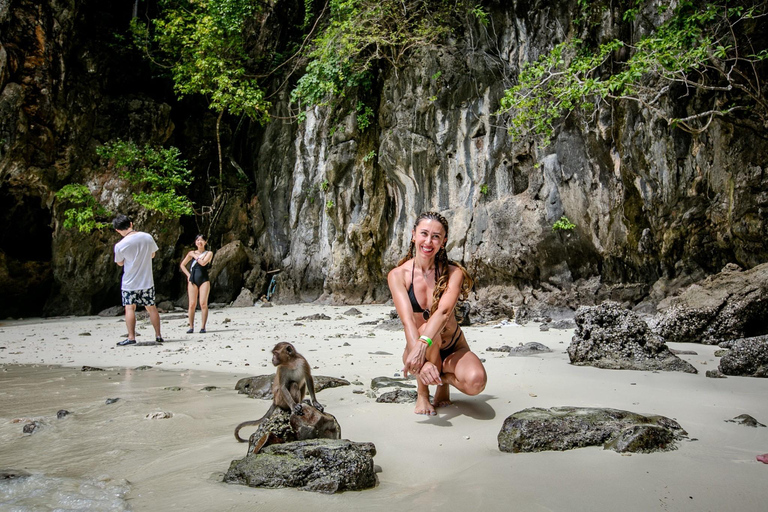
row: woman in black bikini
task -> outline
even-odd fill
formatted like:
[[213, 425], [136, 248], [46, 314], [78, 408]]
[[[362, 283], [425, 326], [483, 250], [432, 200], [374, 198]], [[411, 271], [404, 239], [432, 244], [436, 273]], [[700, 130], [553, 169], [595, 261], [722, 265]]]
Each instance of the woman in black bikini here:
[[[187, 276], [188, 282], [188, 295], [189, 301], [188, 318], [189, 328], [187, 333], [194, 333], [194, 317], [198, 299], [200, 304], [201, 310], [202, 321], [200, 333], [206, 333], [205, 329], [208, 315], [208, 298], [210, 290], [210, 283], [208, 275], [208, 266], [212, 259], [213, 255], [212, 251], [205, 251], [206, 242], [207, 243], [203, 235], [197, 235], [195, 242], [197, 249], [189, 252], [182, 261], [180, 265], [182, 272]], [[190, 269], [187, 269], [187, 264], [192, 261]]]
[[[477, 395], [485, 388], [487, 377], [484, 367], [476, 355], [472, 353], [454, 315], [454, 309], [458, 301], [466, 298], [472, 286], [472, 280], [464, 268], [456, 262], [448, 260], [445, 247], [448, 233], [448, 224], [444, 217], [434, 212], [426, 212], [417, 218], [412, 234], [412, 240], [407, 254], [388, 275], [388, 282], [398, 314], [404, 326], [406, 345], [403, 357], [405, 375], [414, 374], [418, 379], [418, 394], [415, 412], [419, 414], [432, 415], [436, 414], [435, 408], [450, 405], [450, 384], [467, 395]], [[433, 403], [429, 402], [429, 385], [437, 385]]]

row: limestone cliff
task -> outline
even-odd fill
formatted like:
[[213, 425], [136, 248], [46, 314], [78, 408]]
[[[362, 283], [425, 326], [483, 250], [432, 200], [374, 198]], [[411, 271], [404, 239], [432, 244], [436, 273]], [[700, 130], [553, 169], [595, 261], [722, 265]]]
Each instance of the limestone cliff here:
[[[748, 269], [768, 259], [766, 216], [768, 196], [766, 131], [719, 121], [697, 137], [663, 126], [640, 107], [621, 104], [598, 112], [598, 123], [587, 125], [575, 116], [545, 149], [509, 138], [503, 117], [495, 116], [503, 91], [512, 84], [521, 67], [573, 33], [576, 1], [483, 2], [491, 15], [488, 26], [470, 21], [449, 45], [415, 51], [401, 69], [383, 68], [374, 85], [375, 120], [369, 128], [360, 129], [353, 111], [341, 117], [318, 107], [301, 123], [289, 121], [287, 92], [277, 93], [273, 114], [279, 118], [263, 127], [235, 118], [225, 120], [224, 138], [229, 171], [241, 170], [248, 183], [228, 193], [213, 230], [213, 250], [239, 256], [217, 262], [231, 284], [219, 287], [215, 300], [232, 301], [242, 285], [263, 294], [269, 281], [266, 272], [279, 268], [277, 300], [324, 300], [349, 303], [388, 300], [385, 275], [406, 250], [413, 221], [422, 210], [438, 210], [450, 219], [449, 256], [465, 263], [478, 280], [478, 300], [512, 307], [538, 302], [571, 307], [608, 298], [635, 304], [649, 297], [659, 300], [677, 285], [717, 271], [730, 261]], [[68, 182], [85, 182], [111, 209], [137, 215], [137, 227], [154, 233], [162, 247], [155, 269], [160, 295], [174, 299], [184, 292], [176, 266], [197, 228], [191, 219], [173, 223], [144, 213], [131, 201], [129, 186], [100, 166], [93, 148], [116, 136], [180, 146], [195, 169], [196, 184], [189, 193], [199, 205], [212, 202], [205, 180], [215, 157], [211, 113], [193, 101], [175, 102], [166, 81], [151, 76], [145, 63], [115, 43], [112, 34], [126, 30], [134, 2], [1, 0], [0, 17], [0, 196], [4, 205], [0, 225], [0, 315], [90, 313], [117, 302], [118, 270], [110, 261], [116, 234], [79, 235], [64, 229], [53, 193]], [[626, 24], [607, 10], [598, 36], [607, 38], [626, 30], [639, 37], [659, 20], [650, 12]], [[268, 13], [270, 31], [255, 23], [256, 38], [265, 46], [279, 36], [280, 12], [295, 12], [299, 2], [276, 1]], [[572, 231], [553, 231], [552, 224], [565, 214], [576, 226]], [[684, 111], [696, 97], [679, 98], [669, 107]]]

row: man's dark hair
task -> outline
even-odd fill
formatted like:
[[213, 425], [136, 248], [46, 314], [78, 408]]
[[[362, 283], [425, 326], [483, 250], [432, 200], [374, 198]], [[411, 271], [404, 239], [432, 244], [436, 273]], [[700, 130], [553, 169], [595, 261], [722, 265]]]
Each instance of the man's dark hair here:
[[112, 222], [113, 228], [117, 230], [125, 230], [130, 229], [132, 220], [128, 216], [120, 214], [115, 217]]

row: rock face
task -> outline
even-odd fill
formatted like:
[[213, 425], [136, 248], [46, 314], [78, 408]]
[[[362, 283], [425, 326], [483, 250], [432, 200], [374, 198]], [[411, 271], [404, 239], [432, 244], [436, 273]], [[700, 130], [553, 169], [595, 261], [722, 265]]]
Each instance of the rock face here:
[[[271, 387], [274, 380], [275, 374], [264, 375], [242, 378], [236, 383], [235, 388], [240, 394], [247, 394], [250, 398], [254, 398], [272, 400], [273, 396]], [[315, 393], [318, 393], [324, 389], [350, 385], [348, 380], [324, 376], [313, 376]]]
[[[114, 231], [84, 235], [63, 228], [65, 208], [53, 194], [67, 183], [85, 183], [107, 208], [134, 216], [137, 227], [156, 236], [160, 250], [154, 262], [158, 296], [174, 299], [184, 292], [178, 264], [199, 223], [213, 222], [209, 242], [222, 263], [214, 262], [212, 301], [231, 302], [244, 286], [258, 297], [267, 291], [271, 270], [279, 269], [275, 300], [362, 303], [389, 299], [385, 273], [405, 253], [414, 219], [423, 210], [439, 210], [449, 219], [448, 257], [464, 262], [477, 279], [477, 305], [470, 314], [473, 320], [508, 317], [521, 305], [575, 306], [611, 299], [630, 305], [686, 279], [716, 272], [730, 261], [748, 269], [768, 260], [768, 223], [765, 132], [717, 118], [703, 135], [692, 135], [660, 125], [647, 109], [617, 101], [600, 107], [591, 125], [574, 112], [545, 149], [524, 139], [512, 140], [497, 112], [504, 88], [513, 83], [520, 69], [572, 34], [603, 42], [628, 32], [638, 39], [666, 17], [648, 9], [634, 21], [622, 21], [621, 9], [606, 10], [599, 24], [576, 24], [581, 15], [571, 1], [490, 2], [485, 6], [492, 31], [470, 18], [450, 43], [405, 54], [401, 67], [376, 69], [365, 102], [374, 110], [369, 128], [358, 126], [354, 96], [338, 109], [314, 108], [303, 123], [278, 121], [262, 126], [228, 115], [221, 122], [226, 175], [234, 185], [217, 201], [216, 215], [178, 221], [148, 214], [133, 201], [131, 186], [100, 162], [94, 149], [115, 138], [180, 147], [196, 177], [188, 193], [198, 206], [210, 208], [209, 170], [218, 161], [212, 128], [217, 121], [202, 101], [190, 97], [181, 104], [172, 96], [172, 85], [157, 78], [140, 53], [115, 42], [116, 34], [125, 37], [126, 17], [122, 4], [92, 0], [61, 2], [0, 2], [0, 197], [0, 290], [0, 315], [90, 314], [119, 303], [119, 269], [111, 260]], [[270, 19], [270, 28], [252, 22], [248, 39], [286, 55], [294, 41], [276, 35], [290, 32], [295, 21], [288, 13], [303, 12], [303, 2], [261, 3], [260, 16]], [[288, 78], [279, 72], [263, 87], [274, 91], [272, 115], [290, 118], [290, 92], [278, 87]], [[701, 98], [693, 94], [670, 101], [671, 117], [689, 116]], [[568, 232], [552, 230], [553, 223], [565, 214], [576, 226]]]
[[622, 309], [618, 303], [606, 302], [598, 306], [580, 308], [577, 312], [575, 319], [577, 327], [568, 351], [571, 363], [577, 365], [594, 366], [600, 368], [612, 369], [682, 371], [690, 373], [697, 373], [696, 369], [689, 363], [672, 354], [661, 338], [653, 333], [646, 323], [635, 313]]
[[731, 350], [720, 359], [719, 369], [723, 374], [737, 376], [768, 377], [768, 336], [760, 336], [756, 337], [736, 340], [732, 346]]
[[564, 407], [556, 407], [549, 409], [531, 408], [520, 411], [506, 418], [497, 439], [500, 451], [516, 453], [555, 450], [560, 451], [589, 446], [603, 445], [605, 449], [611, 449], [618, 452], [642, 452], [667, 451], [676, 449], [675, 442], [687, 434], [676, 421], [662, 416], [647, 416], [623, 410], [594, 408]]
[[372, 460], [377, 451], [372, 443], [357, 443], [347, 440], [334, 440], [316, 439], [268, 446], [259, 453], [232, 462], [224, 478], [224, 482], [244, 484], [253, 487], [296, 487], [302, 490], [329, 494], [351, 490], [361, 490], [374, 487], [377, 483]]
[[677, 342], [697, 342], [707, 344], [715, 344], [733, 339], [768, 334], [768, 262], [746, 271], [727, 268], [720, 273], [688, 287], [678, 295], [662, 300], [657, 307], [661, 313], [655, 331], [668, 341]]

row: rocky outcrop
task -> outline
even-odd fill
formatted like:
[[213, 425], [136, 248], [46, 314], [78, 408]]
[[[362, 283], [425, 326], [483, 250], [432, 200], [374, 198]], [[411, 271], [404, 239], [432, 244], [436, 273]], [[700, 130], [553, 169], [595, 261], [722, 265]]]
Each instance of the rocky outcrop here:
[[655, 331], [668, 341], [677, 342], [697, 342], [707, 344], [714, 344], [738, 338], [755, 336], [768, 333], [768, 262], [746, 271], [734, 266], [725, 267], [719, 274], [707, 278], [686, 288], [678, 295], [664, 299], [657, 307], [660, 312]]
[[734, 342], [730, 350], [720, 360], [719, 369], [724, 375], [761, 377], [768, 377], [768, 336], [759, 336], [757, 337], [740, 339]]
[[301, 490], [319, 492], [328, 494], [352, 490], [362, 490], [374, 487], [376, 483], [373, 461], [376, 451], [375, 446], [371, 443], [358, 443], [347, 440], [337, 440], [315, 439], [267, 446], [260, 453], [247, 456], [243, 459], [233, 461], [223, 479], [228, 483], [236, 483], [256, 487], [278, 488], [283, 487], [296, 487]]
[[676, 449], [676, 442], [688, 434], [677, 422], [663, 416], [648, 416], [622, 410], [578, 407], [555, 407], [550, 409], [530, 408], [517, 412], [505, 419], [503, 426], [498, 435], [498, 443], [500, 451], [516, 453], [555, 450], [560, 451], [589, 446], [599, 446], [619, 452], [637, 452], [646, 453], [658, 451], [667, 451]]
[[606, 302], [598, 306], [580, 308], [577, 312], [575, 319], [577, 327], [568, 351], [569, 356], [572, 364], [611, 369], [681, 371], [689, 373], [697, 373], [696, 369], [689, 363], [672, 354], [661, 338], [653, 333], [646, 323], [635, 313], [622, 309], [618, 303]]
[[280, 409], [276, 409], [270, 417], [260, 422], [256, 430], [249, 438], [249, 446], [247, 454], [257, 454], [268, 445], [314, 439], [341, 439], [341, 428], [335, 417], [326, 412], [322, 412], [309, 404], [301, 403], [302, 414], [297, 414]]
[[[372, 83], [364, 98], [374, 113], [368, 128], [358, 125], [353, 94], [335, 110], [315, 107], [301, 124], [291, 121], [290, 93], [279, 85], [290, 80], [276, 72], [269, 84], [275, 121], [264, 126], [224, 115], [221, 133], [229, 187], [212, 200], [208, 177], [217, 164], [213, 114], [196, 98], [174, 99], [171, 85], [155, 77], [147, 62], [114, 37], [126, 37], [130, 16], [119, 4], [94, 0], [34, 3], [11, 0], [0, 5], [0, 204], [0, 288], [0, 315], [94, 313], [119, 302], [119, 269], [110, 261], [113, 232], [80, 235], [62, 227], [64, 206], [56, 201], [53, 193], [67, 183], [85, 183], [105, 206], [134, 216], [138, 227], [153, 234], [161, 249], [154, 262], [159, 296], [176, 299], [186, 286], [177, 269], [182, 253], [178, 245], [189, 241], [200, 225], [211, 225], [210, 247], [221, 256], [213, 282], [212, 302], [232, 302], [243, 286], [258, 296], [265, 293], [273, 270], [278, 270], [275, 300], [361, 303], [387, 301], [386, 271], [405, 253], [413, 221], [422, 210], [441, 210], [449, 219], [448, 256], [465, 264], [478, 281], [470, 315], [473, 322], [514, 317], [516, 308], [561, 307], [573, 308], [612, 299], [630, 307], [655, 293], [647, 312], [677, 285], [717, 271], [730, 261], [748, 269], [768, 260], [767, 148], [764, 132], [717, 118], [705, 133], [694, 136], [660, 124], [646, 108], [620, 102], [604, 103], [588, 121], [575, 112], [559, 127], [550, 146], [541, 148], [527, 139], [512, 140], [497, 112], [504, 89], [514, 82], [520, 69], [572, 34], [603, 42], [624, 33], [639, 38], [666, 17], [648, 8], [634, 21], [622, 19], [620, 9], [606, 10], [598, 23], [576, 24], [581, 15], [571, 2], [488, 2], [488, 26], [469, 17], [448, 44], [429, 46], [405, 55], [401, 67], [374, 69]], [[171, 220], [148, 215], [132, 201], [130, 187], [97, 159], [94, 148], [116, 137], [180, 147], [196, 178], [188, 192], [202, 214], [195, 219]], [[302, 2], [262, 3], [259, 15], [270, 23], [249, 22], [249, 36], [259, 48], [287, 52], [295, 15], [304, 9]], [[692, 93], [670, 101], [671, 117], [686, 117], [701, 98]], [[565, 214], [576, 225], [572, 230], [553, 230], [553, 223]]]

